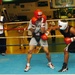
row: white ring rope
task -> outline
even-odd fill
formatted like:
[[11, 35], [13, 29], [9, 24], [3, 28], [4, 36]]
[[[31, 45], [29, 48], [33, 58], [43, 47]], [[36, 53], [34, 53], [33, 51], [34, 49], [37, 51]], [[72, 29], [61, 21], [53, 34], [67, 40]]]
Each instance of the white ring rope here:
[[64, 20], [68, 20], [66, 21], [71, 20], [75, 20], [75, 18], [67, 18], [65, 19], [58, 19], [46, 20], [49, 21], [53, 21]]
[[[12, 37], [8, 36], [10, 37], [0, 37], [1, 38], [31, 38], [33, 36], [10, 36]], [[30, 22], [28, 21], [24, 21], [20, 22], [13, 22], [3, 23], [8, 25], [11, 24], [15, 24], [22, 23], [26, 23], [26, 24]], [[68, 18], [64, 19], [58, 19], [46, 20], [48, 21], [52, 21], [65, 20], [75, 20], [75, 18]], [[62, 35], [52, 35], [54, 36], [49, 35], [48, 37], [50, 38], [51, 37], [56, 37], [59, 38], [64, 36]], [[14, 28], [16, 29], [12, 29], [15, 30], [23, 30], [23, 28]], [[9, 29], [4, 29], [7, 30]]]
[[0, 29], [1, 30], [27, 30], [27, 28], [6, 28], [4, 29]]
[[[8, 25], [9, 24], [13, 24], [24, 23], [29, 23], [29, 21], [24, 21], [20, 22], [13, 22], [3, 23]], [[75, 18], [68, 18], [64, 19], [58, 19], [46, 20], [49, 21], [53, 21], [64, 20], [75, 20]]]
[[[15, 38], [13, 39], [22, 38], [32, 38], [32, 36], [10, 36], [12, 37], [8, 36], [10, 37], [0, 37], [0, 39], [3, 38]], [[48, 38], [55, 37], [60, 38], [61, 37], [65, 37], [62, 35], [52, 35], [54, 36], [49, 35]]]

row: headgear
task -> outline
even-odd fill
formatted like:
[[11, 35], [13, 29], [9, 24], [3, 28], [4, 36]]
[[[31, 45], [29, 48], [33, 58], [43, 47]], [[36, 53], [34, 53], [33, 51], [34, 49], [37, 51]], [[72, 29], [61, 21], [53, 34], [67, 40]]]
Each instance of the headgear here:
[[68, 24], [68, 22], [63, 22], [59, 20], [58, 22], [58, 26], [60, 26], [60, 30], [65, 30], [67, 28]]
[[38, 20], [39, 16], [42, 16], [43, 12], [39, 9], [38, 9], [34, 11], [34, 15]]

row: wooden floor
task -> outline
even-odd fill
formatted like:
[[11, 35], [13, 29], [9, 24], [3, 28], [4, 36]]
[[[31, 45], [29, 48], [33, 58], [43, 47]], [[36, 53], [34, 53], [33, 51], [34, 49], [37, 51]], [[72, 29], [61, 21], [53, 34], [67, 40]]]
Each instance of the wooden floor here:
[[[20, 38], [22, 39], [18, 38], [7, 38], [7, 48], [6, 53], [9, 54], [22, 54], [27, 53], [27, 52], [29, 48], [29, 46], [26, 46], [24, 48], [23, 44], [27, 44], [28, 45], [29, 43], [27, 40], [27, 38]], [[11, 24], [13, 25], [8, 25], [6, 26], [12, 30], [10, 30], [8, 32], [8, 36], [13, 37], [14, 35], [14, 37], [18, 36], [18, 37], [22, 35], [25, 36], [27, 35], [27, 32], [25, 31], [21, 31], [24, 33], [19, 33], [18, 30], [13, 30], [15, 28], [19, 28], [19, 24], [13, 24], [15, 25]], [[37, 49], [34, 50], [33, 53], [38, 53], [40, 49], [38, 46]], [[57, 30], [56, 33], [58, 35], [62, 34]], [[24, 24], [20, 26], [26, 27], [27, 25], [28, 24]], [[72, 25], [74, 24], [73, 22]], [[71, 23], [70, 22], [70, 24], [71, 24]], [[60, 36], [60, 38], [61, 38], [61, 37]], [[21, 48], [20, 49], [20, 47], [21, 47]], [[38, 51], [38, 49], [39, 49], [39, 50]]]

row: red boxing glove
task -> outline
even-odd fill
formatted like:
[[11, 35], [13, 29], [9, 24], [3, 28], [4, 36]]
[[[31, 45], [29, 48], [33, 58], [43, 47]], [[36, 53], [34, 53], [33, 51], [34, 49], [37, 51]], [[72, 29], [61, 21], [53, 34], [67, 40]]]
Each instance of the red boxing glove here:
[[47, 18], [43, 13], [42, 18], [42, 22], [45, 23]]
[[48, 36], [45, 34], [44, 34], [41, 36], [42, 40], [48, 40]]
[[35, 25], [37, 20], [37, 18], [36, 17], [32, 17], [31, 21], [33, 25]]
[[67, 37], [65, 38], [64, 39], [65, 43], [68, 44], [69, 44], [75, 40], [72, 38]]

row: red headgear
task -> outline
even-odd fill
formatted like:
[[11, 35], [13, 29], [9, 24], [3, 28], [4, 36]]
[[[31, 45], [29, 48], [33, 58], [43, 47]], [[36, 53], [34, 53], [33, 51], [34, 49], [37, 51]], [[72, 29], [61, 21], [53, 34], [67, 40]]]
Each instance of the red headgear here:
[[42, 16], [43, 12], [39, 9], [38, 9], [34, 11], [34, 15], [37, 19], [41, 18], [39, 17]]

